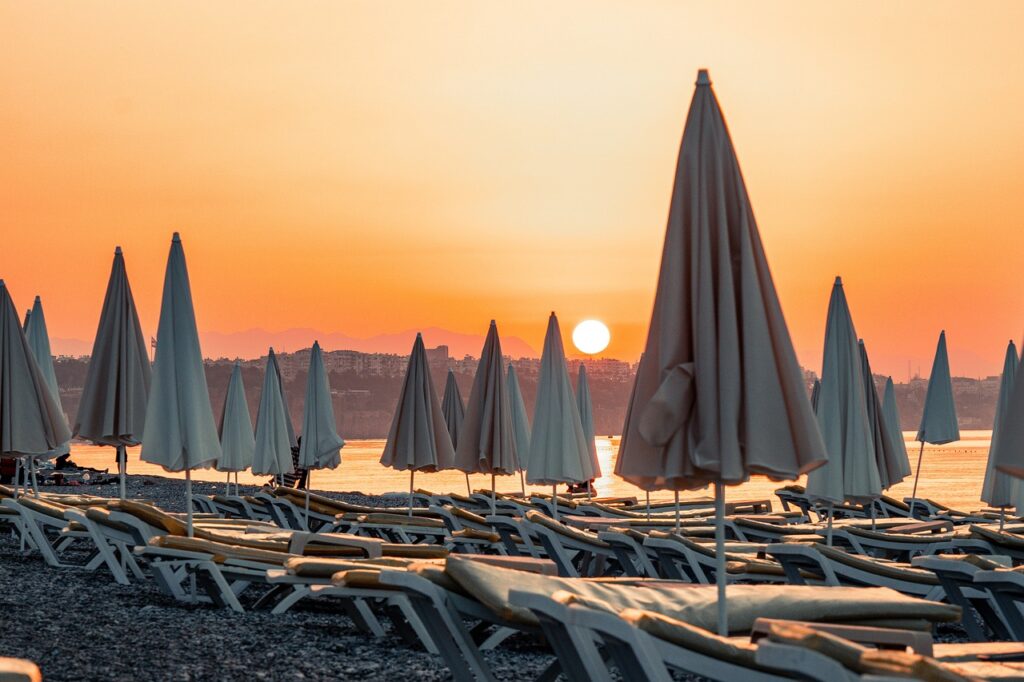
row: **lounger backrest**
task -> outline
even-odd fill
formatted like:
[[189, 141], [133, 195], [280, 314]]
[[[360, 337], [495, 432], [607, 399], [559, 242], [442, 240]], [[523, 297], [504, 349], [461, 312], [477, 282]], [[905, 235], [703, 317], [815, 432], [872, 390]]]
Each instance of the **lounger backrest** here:
[[907, 564], [881, 561], [858, 555], [851, 554], [839, 548], [825, 545], [814, 545], [815, 549], [827, 558], [847, 566], [892, 579], [901, 580], [929, 585], [940, 585], [939, 581], [936, 575], [930, 571], [915, 568]]
[[655, 612], [636, 609], [625, 609], [619, 614], [622, 619], [641, 630], [659, 639], [698, 653], [746, 667], [759, 668], [755, 661], [756, 646], [721, 637], [708, 631]]
[[202, 539], [168, 535], [154, 537], [149, 540], [149, 545], [164, 548], [211, 554], [215, 563], [223, 563], [229, 559], [252, 561], [280, 566], [284, 565], [286, 561], [294, 556], [283, 552], [277, 552], [232, 545]]
[[597, 534], [572, 527], [561, 523], [535, 510], [532, 510], [526, 513], [526, 519], [531, 522], [544, 527], [566, 538], [593, 545], [604, 548], [610, 548], [610, 545], [599, 538]]
[[154, 506], [143, 504], [128, 500], [118, 500], [111, 504], [110, 508], [132, 515], [150, 525], [161, 530], [170, 535], [181, 536], [187, 535], [187, 527], [185, 523]]
[[43, 499], [39, 499], [29, 496], [18, 497], [18, 503], [24, 507], [39, 514], [59, 520], [64, 520], [64, 514], [66, 507]]

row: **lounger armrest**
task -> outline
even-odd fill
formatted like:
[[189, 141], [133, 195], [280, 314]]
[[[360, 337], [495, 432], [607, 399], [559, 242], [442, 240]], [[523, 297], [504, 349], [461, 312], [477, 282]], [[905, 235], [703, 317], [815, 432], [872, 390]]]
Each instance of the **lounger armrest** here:
[[289, 552], [293, 554], [303, 554], [307, 544], [324, 544], [358, 548], [364, 551], [368, 558], [377, 558], [383, 555], [383, 546], [386, 542], [378, 538], [372, 538], [340, 533], [306, 533], [296, 532], [291, 539]]
[[757, 664], [770, 669], [779, 670], [786, 677], [794, 676], [798, 671], [809, 679], [824, 682], [856, 682], [860, 680], [860, 676], [848, 670], [835, 660], [806, 648], [766, 641], [758, 645], [755, 655]]
[[838, 636], [856, 643], [876, 645], [881, 648], [909, 649], [920, 655], [933, 656], [933, 639], [930, 633], [891, 628], [833, 624], [765, 618], [757, 618], [751, 629], [751, 641], [756, 642], [768, 636], [772, 624], [798, 624], [811, 629]]
[[160, 547], [149, 545], [134, 547], [134, 553], [139, 556], [159, 558], [171, 560], [186, 560], [211, 561], [215, 558], [213, 554], [208, 553]]

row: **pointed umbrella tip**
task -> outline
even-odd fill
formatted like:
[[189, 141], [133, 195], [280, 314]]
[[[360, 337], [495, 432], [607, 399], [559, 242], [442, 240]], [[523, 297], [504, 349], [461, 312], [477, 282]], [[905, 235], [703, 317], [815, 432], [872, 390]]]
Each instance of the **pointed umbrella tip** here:
[[841, 286], [842, 285], [842, 281], [841, 276], [836, 275], [835, 279], [833, 284]]
[[115, 246], [115, 255], [121, 255], [122, 253], [122, 248], [118, 245], [119, 246]]
[[179, 232], [174, 232], [172, 238], [172, 242], [180, 242], [181, 240]]
[[38, 295], [36, 295], [34, 299], [34, 302], [41, 302], [41, 297]]
[[701, 86], [706, 86], [711, 84], [711, 82], [708, 69], [699, 69], [698, 71], [696, 85]]
[[493, 326], [495, 326], [496, 325], [496, 321], [493, 319], [490, 320], [490, 325]]
[[422, 334], [421, 332], [417, 332], [416, 338], [418, 339], [422, 339]]

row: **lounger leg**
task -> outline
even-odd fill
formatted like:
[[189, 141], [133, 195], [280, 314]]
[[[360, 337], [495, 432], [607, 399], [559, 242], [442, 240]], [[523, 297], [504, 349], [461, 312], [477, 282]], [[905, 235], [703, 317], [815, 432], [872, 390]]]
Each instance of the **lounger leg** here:
[[1012, 639], [1016, 641], [1024, 641], [1024, 616], [1021, 612], [1018, 600], [1023, 596], [1015, 590], [1007, 590], [997, 586], [989, 586], [989, 590], [997, 604], [1012, 635]]

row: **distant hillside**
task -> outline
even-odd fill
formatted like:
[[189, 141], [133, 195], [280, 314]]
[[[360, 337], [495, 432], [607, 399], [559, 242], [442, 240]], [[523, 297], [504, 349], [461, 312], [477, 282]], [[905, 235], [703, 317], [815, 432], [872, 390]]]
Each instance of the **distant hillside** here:
[[[328, 368], [339, 432], [346, 438], [382, 438], [386, 436], [402, 382], [407, 356], [402, 354], [362, 353], [351, 351], [327, 351], [324, 364]], [[621, 361], [605, 359], [587, 362], [594, 405], [595, 426], [598, 435], [620, 434], [633, 381], [633, 366]], [[981, 380], [954, 378], [953, 385], [960, 426], [964, 429], [990, 429], [992, 424], [999, 381], [995, 377]], [[280, 359], [289, 409], [296, 428], [300, 428], [309, 349], [295, 353], [281, 353]], [[464, 399], [468, 399], [476, 366], [475, 358], [451, 357], [444, 348], [430, 348], [428, 354], [436, 389], [441, 397], [448, 368], [453, 370]], [[73, 418], [76, 413], [87, 369], [87, 360], [62, 357], [55, 364], [64, 410]], [[904, 431], [917, 429], [928, 382], [916, 380], [908, 384], [896, 384], [897, 401]], [[206, 362], [206, 373], [215, 416], [221, 411], [233, 362], [221, 360]], [[521, 358], [512, 361], [516, 366], [528, 413], [532, 419], [540, 361], [535, 358]], [[251, 415], [255, 418], [262, 382], [265, 359], [243, 360], [243, 376]], [[579, 362], [572, 359], [569, 363], [572, 380], [575, 385]], [[875, 378], [881, 396], [884, 378]]]

